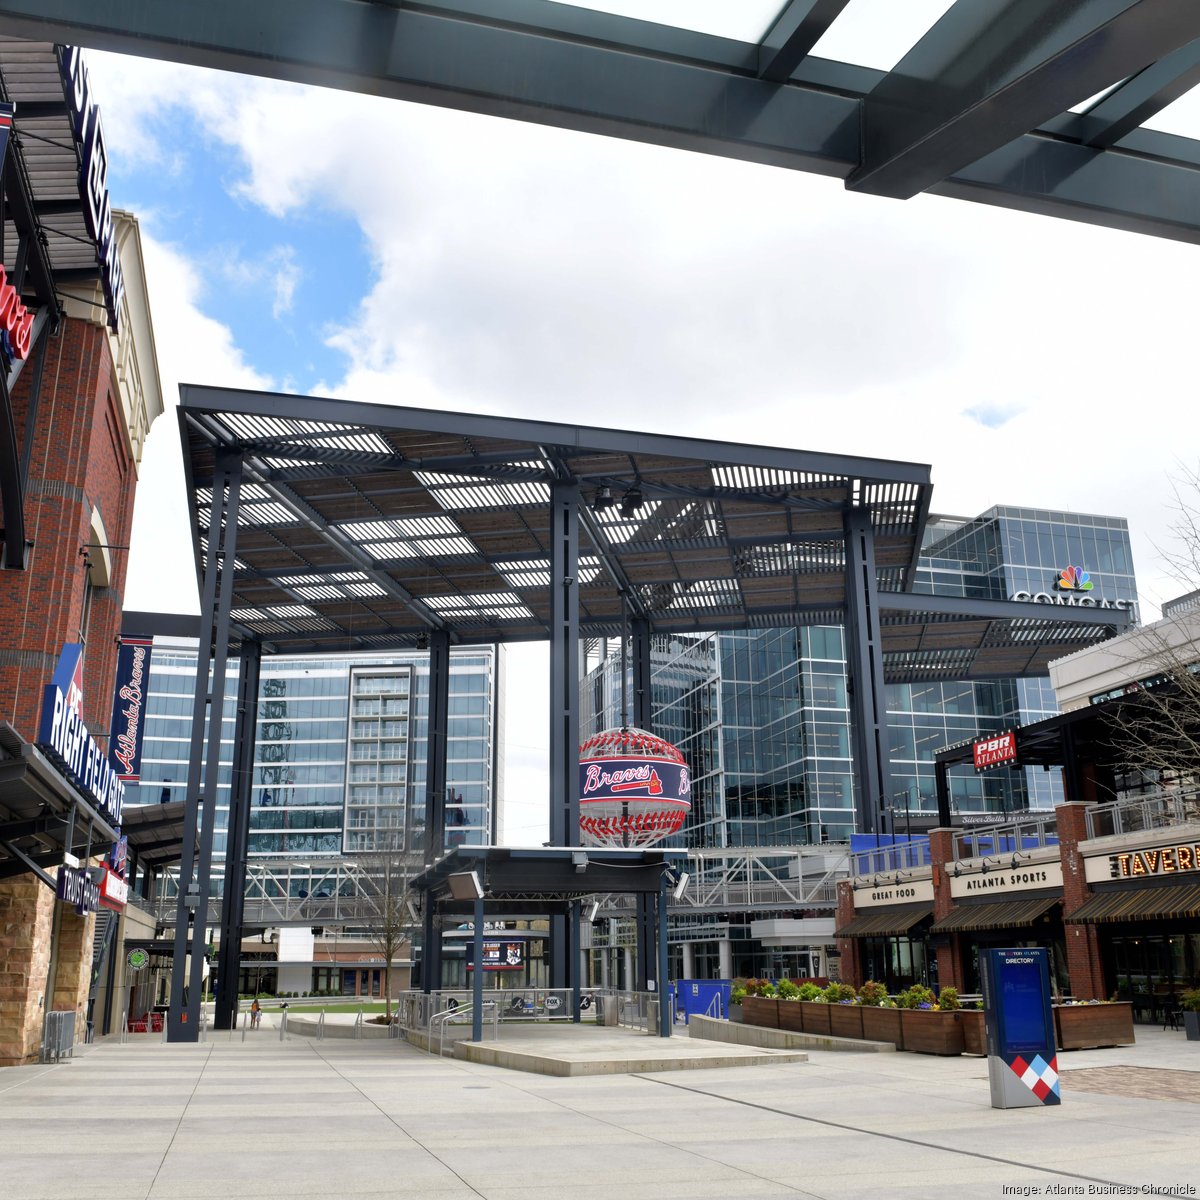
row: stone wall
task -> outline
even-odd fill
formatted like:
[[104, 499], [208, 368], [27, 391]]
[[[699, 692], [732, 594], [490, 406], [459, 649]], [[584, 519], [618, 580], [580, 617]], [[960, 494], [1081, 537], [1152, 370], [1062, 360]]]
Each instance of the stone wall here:
[[41, 1046], [45, 1007], [43, 1003], [50, 962], [52, 923], [57, 900], [49, 888], [31, 873], [0, 881], [0, 1066], [18, 1065], [36, 1060]]

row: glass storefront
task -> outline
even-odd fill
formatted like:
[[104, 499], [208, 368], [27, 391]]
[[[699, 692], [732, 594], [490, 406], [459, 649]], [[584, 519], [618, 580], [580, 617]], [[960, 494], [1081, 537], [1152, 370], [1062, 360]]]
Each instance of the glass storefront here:
[[926, 937], [892, 936], [861, 938], [863, 971], [863, 977], [884, 984], [890, 994], [895, 994], [917, 983], [932, 987], [937, 985], [937, 968], [936, 955], [931, 952]]
[[1112, 932], [1101, 929], [1101, 954], [1105, 969], [1105, 988], [1110, 997], [1132, 1002], [1134, 1021], [1162, 1025], [1165, 1013], [1178, 1008], [1178, 996], [1183, 991], [1200, 986], [1200, 932], [1196, 932], [1194, 920], [1187, 929], [1183, 922], [1173, 927], [1164, 921], [1141, 925], [1123, 924], [1116, 926]]

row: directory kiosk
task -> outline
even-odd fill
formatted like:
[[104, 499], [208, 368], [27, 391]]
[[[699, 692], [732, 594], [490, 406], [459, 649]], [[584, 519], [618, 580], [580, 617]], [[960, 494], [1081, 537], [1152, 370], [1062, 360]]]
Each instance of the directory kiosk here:
[[988, 1065], [992, 1107], [1001, 1108], [1061, 1104], [1047, 953], [1045, 949], [990, 949], [982, 952], [980, 963], [987, 1035]]

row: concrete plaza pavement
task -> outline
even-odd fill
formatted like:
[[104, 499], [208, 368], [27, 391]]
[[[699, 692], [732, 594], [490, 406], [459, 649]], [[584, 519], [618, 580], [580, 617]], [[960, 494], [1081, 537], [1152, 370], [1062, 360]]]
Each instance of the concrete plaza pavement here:
[[[807, 1196], [837, 1200], [1045, 1195], [1200, 1194], [1200, 1047], [1178, 1033], [1139, 1028], [1137, 1046], [1060, 1054], [1064, 1099], [1059, 1108], [992, 1110], [983, 1059], [808, 1051], [808, 1062], [558, 1079], [429, 1055], [398, 1041], [287, 1038], [268, 1026], [245, 1037], [216, 1033], [199, 1045], [166, 1045], [156, 1038], [86, 1047], [62, 1064], [0, 1070], [0, 1180], [7, 1200], [46, 1200], [105, 1192], [140, 1200], [357, 1197], [512, 1200], [627, 1200], [705, 1197]], [[567, 1027], [554, 1037], [586, 1037], [600, 1031]]]

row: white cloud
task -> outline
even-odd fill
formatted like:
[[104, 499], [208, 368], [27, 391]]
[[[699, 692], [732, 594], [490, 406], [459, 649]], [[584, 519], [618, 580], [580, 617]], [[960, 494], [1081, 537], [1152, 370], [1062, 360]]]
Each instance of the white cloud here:
[[[305, 260], [305, 220], [314, 207], [352, 218], [360, 228], [375, 277], [353, 313], [331, 313], [326, 340], [345, 356], [345, 371], [314, 390], [359, 400], [557, 419], [932, 463], [935, 510], [970, 515], [1000, 503], [1128, 516], [1147, 614], [1180, 587], [1167, 579], [1153, 546], [1167, 540], [1168, 473], [1179, 450], [1195, 445], [1190, 280], [1196, 247], [931, 196], [900, 202], [848, 194], [837, 181], [749, 164], [391, 101], [94, 55], [111, 150], [171, 165], [182, 189], [201, 166], [170, 133], [185, 111], [242, 165], [223, 183], [230, 195], [288, 222], [291, 257], [280, 259], [270, 280], [278, 313], [285, 312]], [[260, 385], [230, 330], [205, 319], [185, 260], [164, 250], [153, 292], [162, 361], [177, 377]]]
[[188, 520], [179, 430], [174, 411], [180, 382], [194, 382], [244, 388], [270, 388], [273, 381], [250, 366], [228, 328], [199, 311], [202, 288], [198, 271], [178, 248], [158, 241], [143, 222], [141, 233], [165, 411], [153, 424], [145, 447], [135, 505], [125, 603], [127, 610], [199, 612]]

